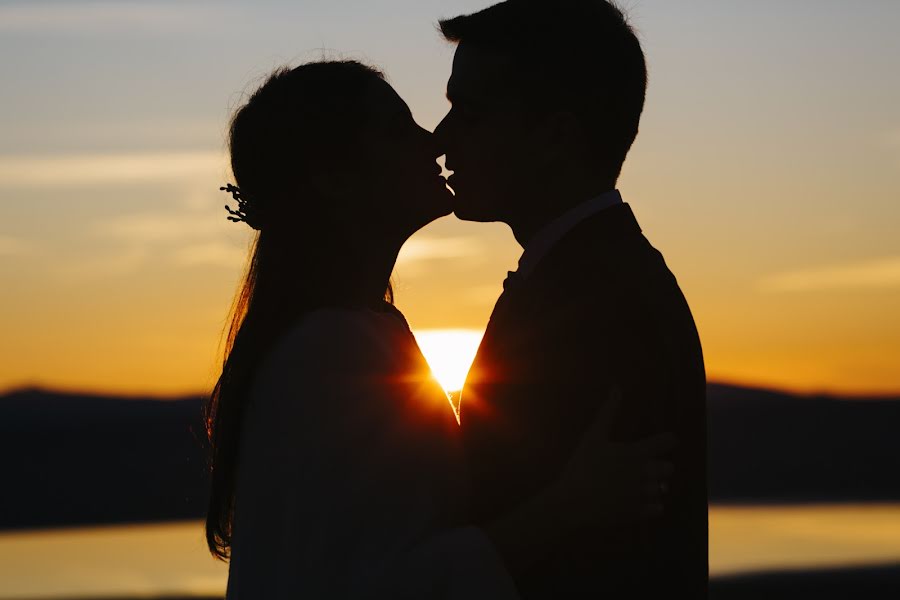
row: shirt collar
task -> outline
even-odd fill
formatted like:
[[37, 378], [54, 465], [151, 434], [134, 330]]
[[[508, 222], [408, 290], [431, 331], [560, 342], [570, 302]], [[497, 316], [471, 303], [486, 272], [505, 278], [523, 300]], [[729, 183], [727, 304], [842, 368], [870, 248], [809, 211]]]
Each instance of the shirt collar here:
[[624, 203], [618, 189], [613, 189], [583, 202], [575, 206], [540, 229], [528, 242], [519, 260], [516, 274], [521, 277], [527, 277], [534, 269], [537, 264], [557, 242], [577, 225], [586, 219], [603, 210], [612, 206]]

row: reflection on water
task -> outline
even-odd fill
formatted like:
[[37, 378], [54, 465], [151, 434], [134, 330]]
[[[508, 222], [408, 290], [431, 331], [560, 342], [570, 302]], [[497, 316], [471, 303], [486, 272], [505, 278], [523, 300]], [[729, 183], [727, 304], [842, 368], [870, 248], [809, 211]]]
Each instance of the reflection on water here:
[[9, 599], [114, 596], [223, 595], [227, 569], [223, 563], [214, 560], [206, 550], [202, 523], [198, 521], [165, 524], [79, 528], [28, 533], [0, 534], [0, 598]]
[[[228, 570], [225, 565], [212, 559], [205, 547], [202, 522], [192, 521], [157, 525], [117, 526], [0, 534], [0, 599], [54, 598], [111, 595], [131, 596], [186, 595], [222, 595]], [[785, 568], [809, 568], [900, 561], [900, 504], [872, 504], [868, 505], [829, 505], [788, 507], [717, 506], [710, 509], [710, 567], [712, 576]]]
[[769, 506], [717, 506], [710, 509], [710, 570], [712, 576], [781, 569], [804, 569], [900, 562], [900, 504], [866, 504], [858, 505]]

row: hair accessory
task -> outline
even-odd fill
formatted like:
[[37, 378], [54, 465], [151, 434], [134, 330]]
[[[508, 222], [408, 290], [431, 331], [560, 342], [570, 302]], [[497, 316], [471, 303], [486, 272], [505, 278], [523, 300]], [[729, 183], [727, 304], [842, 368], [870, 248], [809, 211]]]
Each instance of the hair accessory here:
[[246, 222], [252, 229], [260, 230], [260, 224], [256, 215], [252, 214], [259, 211], [252, 210], [249, 205], [249, 199], [243, 196], [239, 187], [231, 184], [227, 182], [226, 186], [218, 188], [221, 190], [231, 194], [234, 200], [238, 201], [238, 206], [237, 210], [232, 210], [227, 204], [224, 208], [233, 216], [228, 216], [227, 219], [234, 222], [241, 221]]

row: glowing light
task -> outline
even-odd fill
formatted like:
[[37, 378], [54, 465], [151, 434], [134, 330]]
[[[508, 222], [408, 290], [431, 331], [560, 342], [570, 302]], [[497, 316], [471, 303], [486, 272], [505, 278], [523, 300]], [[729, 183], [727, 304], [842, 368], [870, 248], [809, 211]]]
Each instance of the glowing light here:
[[444, 329], [442, 330], [423, 330], [415, 333], [416, 339], [422, 352], [430, 365], [433, 375], [447, 392], [461, 391], [467, 373], [476, 353], [483, 335], [482, 331], [463, 329]]

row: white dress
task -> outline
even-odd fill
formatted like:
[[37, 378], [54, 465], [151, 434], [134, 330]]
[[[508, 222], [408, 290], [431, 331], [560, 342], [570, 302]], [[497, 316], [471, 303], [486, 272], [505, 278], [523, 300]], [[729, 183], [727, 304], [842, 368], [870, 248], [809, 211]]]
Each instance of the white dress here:
[[517, 599], [514, 585], [493, 546], [481, 530], [463, 523], [461, 515], [466, 493], [455, 416], [445, 393], [434, 380], [403, 318], [389, 312], [324, 308], [305, 315], [260, 362], [244, 414], [238, 462], [232, 549], [227, 595], [230, 600], [297, 598], [307, 599], [380, 598]]

